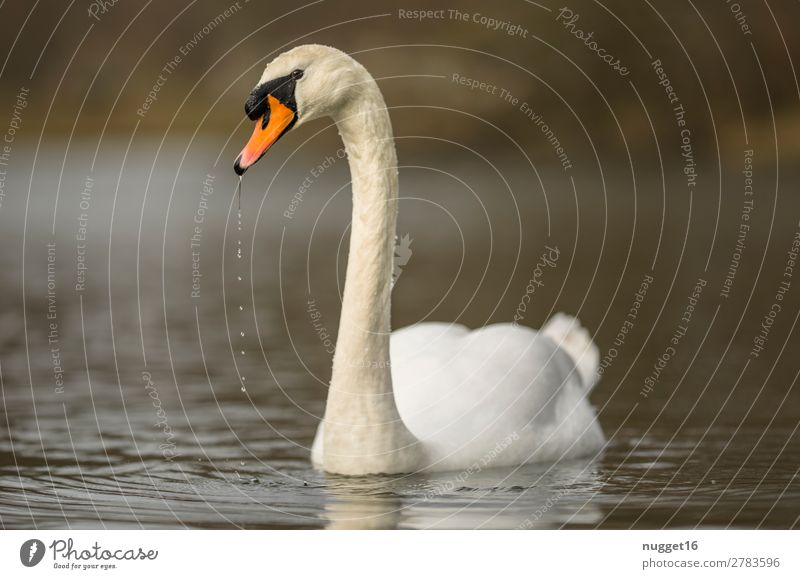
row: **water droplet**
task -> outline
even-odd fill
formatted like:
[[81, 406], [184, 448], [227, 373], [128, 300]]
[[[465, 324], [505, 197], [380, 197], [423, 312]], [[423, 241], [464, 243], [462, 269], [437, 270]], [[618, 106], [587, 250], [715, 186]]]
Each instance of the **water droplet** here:
[[[237, 213], [237, 228], [240, 233], [242, 229], [241, 192], [241, 178], [240, 180], [238, 191], [239, 195], [239, 205]], [[241, 260], [243, 256], [242, 243], [242, 239], [237, 239], [237, 244], [236, 255], [237, 259]], [[240, 375], [241, 391], [246, 394], [246, 389], [244, 383], [246, 381], [246, 377]], [[239, 282], [243, 281], [243, 275], [237, 275], [236, 278]], [[239, 333], [241, 338], [245, 338], [245, 331], [241, 330]], [[239, 311], [243, 311], [244, 309], [243, 305], [238, 306]], [[240, 354], [244, 357], [245, 351], [240, 349]], [[240, 464], [244, 465], [244, 461]]]
[[243, 466], [245, 466], [246, 462], [245, 464], [245, 461], [240, 461], [240, 465]]

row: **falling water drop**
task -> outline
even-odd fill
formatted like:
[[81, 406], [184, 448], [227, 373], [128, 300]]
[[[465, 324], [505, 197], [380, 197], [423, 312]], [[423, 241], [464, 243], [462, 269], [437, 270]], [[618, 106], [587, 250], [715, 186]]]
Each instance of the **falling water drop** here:
[[242, 176], [240, 175], [237, 189], [238, 195], [237, 220], [237, 225], [238, 231], [242, 231], [242, 218], [241, 205], [242, 183]]
[[[237, 190], [238, 196], [237, 221], [237, 231], [242, 232], [242, 216], [241, 205], [242, 183], [242, 178], [240, 174]], [[236, 254], [237, 260], [241, 260], [243, 256], [241, 233], [239, 233], [239, 239], [237, 239], [236, 250]], [[245, 385], [246, 377], [240, 375], [241, 391], [246, 394], [246, 389]], [[241, 330], [239, 334], [241, 338], [245, 338], [245, 331]], [[241, 282], [243, 279], [242, 275], [237, 275], [237, 281]], [[239, 305], [238, 308], [240, 312], [244, 310], [243, 305]], [[242, 348], [240, 352], [243, 357], [245, 352]]]

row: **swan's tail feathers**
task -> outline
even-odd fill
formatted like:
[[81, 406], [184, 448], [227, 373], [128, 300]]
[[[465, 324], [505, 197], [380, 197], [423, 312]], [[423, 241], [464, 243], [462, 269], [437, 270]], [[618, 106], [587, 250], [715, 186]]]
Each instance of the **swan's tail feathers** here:
[[599, 351], [587, 330], [581, 326], [578, 318], [562, 313], [558, 313], [551, 317], [542, 329], [543, 333], [554, 340], [556, 344], [569, 354], [575, 362], [576, 368], [582, 379], [584, 386], [590, 390], [596, 383], [599, 377], [598, 371], [600, 359]]

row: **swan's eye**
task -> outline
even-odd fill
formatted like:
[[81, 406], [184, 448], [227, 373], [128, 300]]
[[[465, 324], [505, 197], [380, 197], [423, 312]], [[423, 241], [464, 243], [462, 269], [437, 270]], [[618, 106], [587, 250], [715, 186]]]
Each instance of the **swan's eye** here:
[[295, 70], [291, 72], [291, 77], [296, 80], [298, 80], [303, 77], [304, 73], [304, 71], [300, 69], [295, 69]]

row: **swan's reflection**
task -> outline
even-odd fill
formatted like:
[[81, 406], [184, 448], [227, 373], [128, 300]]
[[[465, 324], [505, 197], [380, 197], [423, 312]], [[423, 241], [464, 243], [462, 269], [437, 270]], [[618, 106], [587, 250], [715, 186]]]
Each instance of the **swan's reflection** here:
[[592, 497], [602, 484], [594, 461], [571, 461], [553, 465], [528, 465], [515, 469], [487, 469], [467, 476], [458, 472], [413, 474], [401, 477], [344, 477], [327, 475], [325, 513], [330, 529], [462, 528], [534, 529], [559, 527], [566, 523], [573, 525], [594, 525], [602, 519], [602, 511], [592, 503]]
[[394, 487], [397, 481], [389, 477], [378, 476], [374, 477], [347, 477], [325, 474], [328, 484], [326, 489], [325, 514], [328, 520], [327, 529], [395, 529], [400, 527], [403, 516], [403, 502], [400, 496], [395, 494]]

